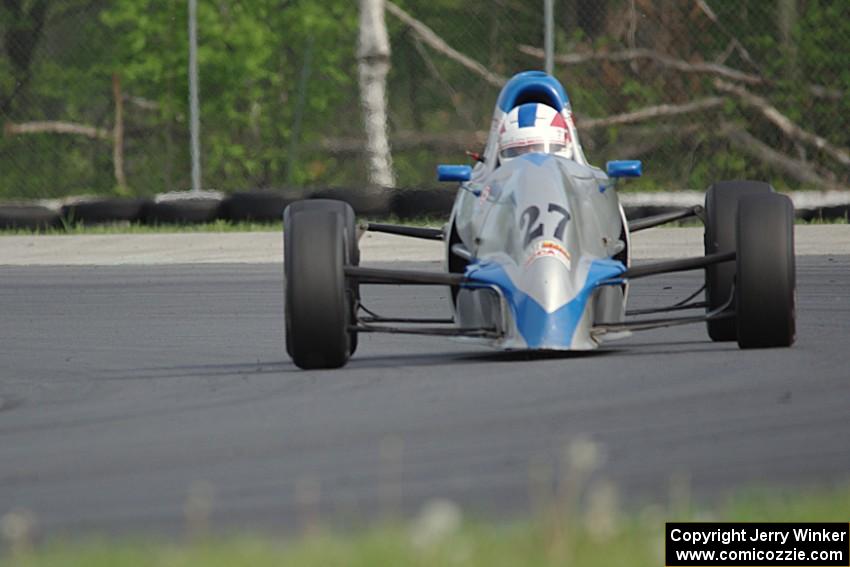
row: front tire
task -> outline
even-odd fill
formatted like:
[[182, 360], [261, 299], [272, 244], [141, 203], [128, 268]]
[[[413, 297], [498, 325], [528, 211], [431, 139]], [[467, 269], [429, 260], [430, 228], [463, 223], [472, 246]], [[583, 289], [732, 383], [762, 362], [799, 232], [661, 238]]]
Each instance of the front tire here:
[[737, 219], [736, 298], [737, 339], [740, 348], [788, 347], [795, 341], [795, 291], [796, 285], [794, 243], [794, 210], [792, 202], [786, 195], [775, 194], [753, 195], [744, 198], [739, 202]]
[[[737, 235], [737, 213], [739, 201], [746, 196], [773, 193], [773, 188], [767, 183], [756, 181], [721, 181], [713, 184], [705, 194], [705, 223], [704, 246], [705, 254], [716, 254], [729, 253], [736, 250]], [[734, 290], [735, 266], [732, 261], [707, 266], [705, 275], [707, 312], [713, 311], [726, 304]], [[713, 341], [734, 341], [737, 337], [737, 329], [734, 313], [734, 308], [730, 308], [733, 316], [722, 319], [707, 321], [708, 334]]]
[[305, 200], [288, 207], [284, 213], [285, 233], [284, 250], [285, 302], [286, 340], [288, 352], [297, 366], [303, 369], [339, 368], [345, 364], [353, 351], [352, 336], [357, 336], [348, 329], [353, 320], [354, 298], [346, 282], [344, 268], [352, 254], [345, 213], [345, 204], [312, 203]]

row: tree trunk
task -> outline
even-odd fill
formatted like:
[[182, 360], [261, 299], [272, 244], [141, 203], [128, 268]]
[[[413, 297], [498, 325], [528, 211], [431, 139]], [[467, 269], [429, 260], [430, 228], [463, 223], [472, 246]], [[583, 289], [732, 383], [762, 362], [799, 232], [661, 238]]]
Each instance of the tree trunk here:
[[360, 27], [358, 52], [360, 93], [366, 137], [366, 152], [369, 183], [374, 187], [395, 187], [395, 177], [392, 167], [392, 159], [387, 134], [387, 113], [386, 80], [390, 65], [390, 44], [384, 16], [384, 0], [360, 0]]
[[115, 119], [113, 133], [113, 164], [116, 183], [119, 190], [122, 194], [127, 191], [127, 181], [124, 168], [124, 133], [123, 100], [120, 79], [117, 73], [112, 78], [114, 104], [115, 106]]

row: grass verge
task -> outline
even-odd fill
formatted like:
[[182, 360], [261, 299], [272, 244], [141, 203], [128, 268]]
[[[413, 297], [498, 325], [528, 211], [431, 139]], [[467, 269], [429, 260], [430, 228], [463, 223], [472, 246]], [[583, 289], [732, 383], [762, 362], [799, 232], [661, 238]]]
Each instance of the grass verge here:
[[[137, 223], [124, 223], [85, 225], [81, 223], [71, 224], [66, 227], [32, 230], [28, 229], [0, 229], [0, 236], [46, 235], [50, 236], [69, 235], [141, 234], [196, 233], [264, 232], [276, 232], [282, 230], [282, 222], [232, 222], [223, 220], [197, 224], [176, 224], [148, 225]], [[407, 219], [402, 221], [394, 217], [387, 217], [379, 219], [357, 219], [362, 222], [401, 224], [412, 226], [431, 226], [440, 227], [448, 220], [444, 218], [426, 217], [415, 219]]]
[[71, 235], [140, 234], [195, 233], [255, 232], [264, 232], [282, 230], [282, 222], [272, 223], [262, 223], [246, 222], [234, 223], [227, 221], [221, 220], [208, 223], [194, 224], [178, 224], [146, 225], [138, 223], [125, 223], [86, 225], [79, 223], [64, 227], [33, 230], [27, 229], [12, 229], [0, 230], [0, 236], [46, 235], [50, 236]]
[[24, 542], [13, 546], [0, 563], [14, 567], [168, 567], [361, 566], [365, 567], [454, 565], [460, 567], [566, 566], [597, 567], [616, 565], [635, 567], [663, 565], [663, 530], [665, 521], [711, 520], [718, 521], [827, 521], [846, 522], [850, 517], [850, 486], [790, 492], [764, 491], [741, 494], [714, 508], [696, 511], [680, 504], [678, 510], [653, 507], [628, 515], [597, 509], [589, 505], [585, 514], [575, 518], [549, 510], [533, 521], [499, 524], [459, 521], [456, 513], [437, 507], [408, 524], [396, 524], [347, 533], [333, 532], [316, 528], [292, 539], [277, 539], [266, 536], [194, 537], [186, 541], [90, 540], [83, 542], [56, 541], [32, 547]]

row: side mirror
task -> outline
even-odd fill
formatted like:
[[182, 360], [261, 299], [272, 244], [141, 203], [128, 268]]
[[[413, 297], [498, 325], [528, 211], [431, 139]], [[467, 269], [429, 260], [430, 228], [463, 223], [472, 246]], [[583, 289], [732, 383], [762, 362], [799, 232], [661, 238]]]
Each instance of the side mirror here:
[[642, 174], [642, 162], [639, 160], [618, 160], [607, 162], [607, 175], [612, 178], [633, 177], [640, 177]]
[[442, 182], [465, 182], [470, 180], [472, 176], [472, 167], [467, 165], [438, 165], [437, 172], [438, 180]]

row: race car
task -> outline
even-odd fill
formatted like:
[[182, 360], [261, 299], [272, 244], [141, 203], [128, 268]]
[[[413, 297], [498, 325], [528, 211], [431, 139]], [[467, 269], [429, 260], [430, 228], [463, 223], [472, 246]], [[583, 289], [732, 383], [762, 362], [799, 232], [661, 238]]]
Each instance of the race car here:
[[[708, 188], [703, 205], [627, 221], [615, 187], [618, 179], [642, 175], [641, 161], [608, 161], [606, 171], [588, 164], [581, 146], [567, 93], [557, 78], [537, 70], [516, 74], [503, 88], [496, 103], [486, 148], [473, 165], [438, 165], [439, 180], [460, 183], [449, 221], [442, 229], [368, 223], [358, 225], [352, 208], [344, 202], [318, 199], [295, 202], [284, 211], [285, 334], [287, 351], [297, 366], [304, 369], [339, 368], [356, 352], [358, 333], [401, 333], [461, 337], [505, 350], [564, 351], [596, 349], [605, 341], [645, 329], [704, 322], [713, 341], [736, 341], [741, 348], [788, 347], [795, 341], [795, 295], [794, 210], [790, 199], [761, 181], [720, 181]], [[390, 270], [359, 266], [358, 237], [366, 230], [445, 242], [445, 271]], [[361, 304], [360, 289], [364, 285], [433, 285], [451, 287], [452, 318], [384, 318]], [[704, 256], [634, 264], [630, 244], [631, 233], [690, 217], [700, 218], [705, 225]], [[665, 308], [627, 310], [629, 284], [633, 279], [687, 270], [705, 270], [705, 285], [685, 300]]]

